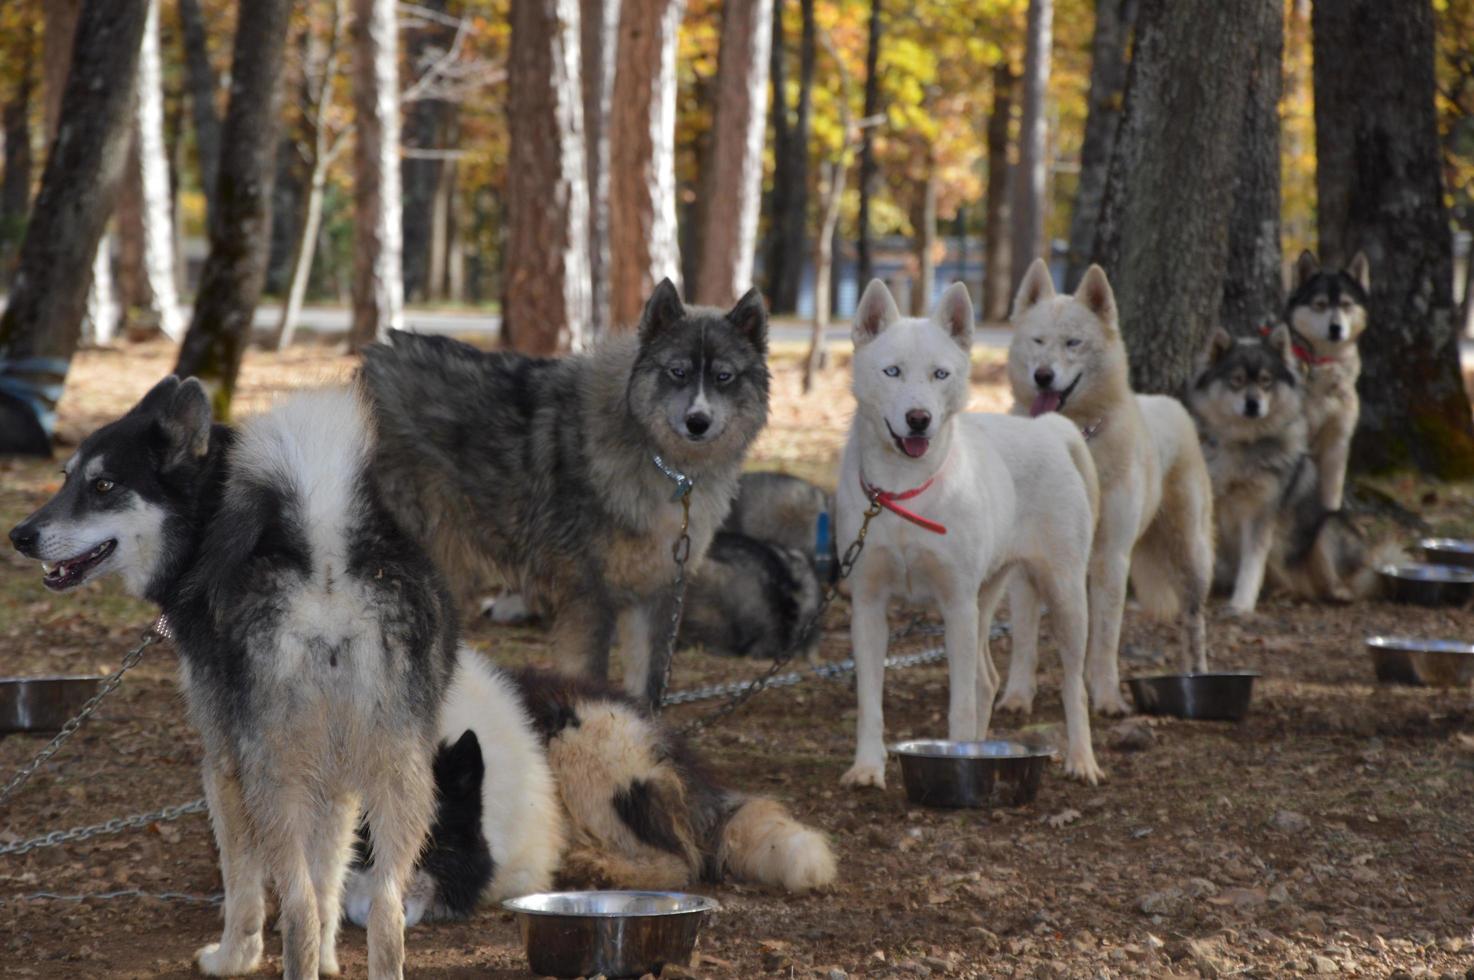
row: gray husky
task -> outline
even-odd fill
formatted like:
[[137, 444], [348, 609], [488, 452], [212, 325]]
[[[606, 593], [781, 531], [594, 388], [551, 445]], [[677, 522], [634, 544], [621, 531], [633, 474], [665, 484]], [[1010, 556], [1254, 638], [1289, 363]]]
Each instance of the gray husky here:
[[119, 573], [131, 592], [159, 604], [176, 640], [185, 705], [204, 742], [204, 784], [220, 853], [225, 894], [222, 938], [198, 950], [196, 964], [208, 975], [236, 975], [254, 970], [261, 960], [267, 883], [278, 892], [285, 976], [305, 979], [335, 973], [342, 884], [360, 805], [372, 834], [376, 861], [367, 883], [369, 977], [400, 977], [403, 969], [403, 893], [436, 809], [432, 772], [439, 708], [454, 667], [456, 626], [453, 605], [428, 557], [397, 527], [368, 472], [372, 441], [368, 413], [353, 389], [305, 394], [234, 429], [212, 424], [208, 399], [199, 383], [167, 378], [126, 415], [88, 437], [64, 467], [65, 483], [51, 500], [9, 533], [24, 555], [47, 562], [44, 583], [55, 592], [71, 589], [104, 574]]
[[728, 312], [684, 306], [670, 281], [662, 281], [648, 301], [636, 336], [616, 336], [592, 351], [554, 360], [480, 351], [452, 340], [401, 333], [364, 353], [363, 381], [375, 409], [379, 441], [374, 465], [390, 508], [464, 593], [496, 574], [508, 578], [534, 611], [552, 618], [554, 648], [562, 669], [603, 678], [617, 626], [628, 692], [658, 703], [667, 666], [662, 659], [676, 567], [671, 556], [683, 514], [678, 495], [690, 487], [691, 571], [700, 562], [731, 503], [746, 450], [766, 423], [769, 383], [766, 356], [767, 320], [761, 297], [752, 290]]
[[809, 659], [817, 649], [820, 629], [804, 630], [817, 612], [822, 590], [810, 553], [739, 533], [722, 531], [716, 535], [699, 571], [690, 581], [680, 633], [680, 646], [700, 645], [709, 650], [739, 656], [775, 658], [790, 652], [802, 641], [804, 649], [796, 652]]

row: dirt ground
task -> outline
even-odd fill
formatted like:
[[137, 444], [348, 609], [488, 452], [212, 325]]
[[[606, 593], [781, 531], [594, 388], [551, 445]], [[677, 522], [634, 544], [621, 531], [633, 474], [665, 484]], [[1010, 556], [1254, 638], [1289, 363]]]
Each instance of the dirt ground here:
[[[1095, 719], [1094, 739], [1109, 780], [1095, 789], [1068, 782], [1054, 765], [1034, 805], [990, 812], [921, 809], [907, 804], [894, 766], [886, 791], [850, 791], [837, 783], [853, 752], [854, 697], [848, 681], [817, 681], [765, 693], [696, 743], [732, 785], [777, 796], [834, 840], [842, 878], [832, 891], [797, 898], [731, 883], [702, 889], [722, 902], [684, 972], [698, 977], [1275, 977], [1305, 973], [1376, 977], [1474, 977], [1474, 692], [1377, 687], [1361, 646], [1365, 634], [1386, 630], [1470, 639], [1474, 613], [1366, 603], [1345, 609], [1270, 598], [1243, 622], [1214, 613], [1210, 636], [1215, 664], [1263, 671], [1251, 715], [1242, 724]], [[209, 897], [221, 888], [206, 818], [196, 817], [0, 859], [0, 974], [20, 977], [191, 976], [193, 950], [218, 936], [218, 908], [155, 898], [58, 900], [26, 897], [42, 891], [71, 897], [125, 889]], [[0, 815], [0, 842], [161, 807], [199, 797], [199, 743], [182, 716], [171, 649], [156, 646], [97, 715]], [[38, 568], [0, 550], [0, 672], [18, 675], [112, 670], [153, 613], [107, 582], [58, 598], [42, 590]], [[772, 421], [753, 463], [830, 481], [850, 408], [843, 365], [812, 396], [800, 396], [793, 361], [779, 359]], [[416, 927], [408, 938], [408, 973], [425, 977], [527, 977], [515, 924], [501, 911], [487, 908], [465, 923]], [[170, 366], [167, 346], [81, 355], [62, 407], [62, 438], [72, 441], [126, 407]], [[945, 735], [946, 669], [940, 664], [890, 673], [886, 691], [888, 737]], [[297, 348], [282, 357], [251, 353], [243, 380], [244, 410], [263, 406], [275, 391], [344, 376], [352, 362], [320, 348]], [[1474, 488], [1402, 484], [1381, 487], [1445, 533], [1474, 528]], [[8, 527], [55, 489], [55, 463], [0, 463], [0, 526]], [[1158, 669], [1175, 646], [1172, 631], [1128, 613], [1123, 672]], [[1046, 671], [1033, 718], [998, 717], [995, 729], [1047, 740], [1059, 737], [1058, 675], [1046, 644]], [[505, 662], [544, 659], [542, 633], [471, 622], [468, 638]], [[678, 658], [673, 687], [747, 676], [760, 667], [690, 652]], [[975, 408], [1002, 408], [1001, 367], [995, 354], [977, 361]], [[0, 738], [0, 777], [7, 777], [44, 744], [38, 736]], [[848, 656], [847, 611], [841, 603], [828, 617], [823, 658]], [[342, 947], [347, 975], [365, 973], [363, 933], [347, 927]], [[893, 653], [925, 648], [937, 639], [916, 636], [893, 645]], [[279, 941], [269, 935], [267, 971], [280, 970]], [[706, 710], [696, 705], [671, 710], [677, 724]], [[1008, 655], [1007, 639], [993, 645], [1001, 670]]]

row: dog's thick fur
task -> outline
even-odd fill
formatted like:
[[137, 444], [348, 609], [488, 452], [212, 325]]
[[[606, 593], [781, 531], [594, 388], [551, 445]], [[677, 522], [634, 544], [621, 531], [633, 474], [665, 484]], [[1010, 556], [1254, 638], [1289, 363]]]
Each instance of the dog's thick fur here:
[[1370, 286], [1369, 262], [1365, 254], [1359, 251], [1344, 270], [1323, 270], [1312, 253], [1304, 250], [1296, 263], [1294, 288], [1287, 302], [1285, 318], [1302, 346], [1302, 357], [1310, 371], [1304, 402], [1308, 426], [1308, 448], [1318, 473], [1320, 503], [1326, 511], [1339, 511], [1343, 503], [1347, 461], [1360, 410], [1357, 384], [1362, 366], [1357, 341], [1366, 328]]
[[[1183, 629], [1181, 660], [1184, 670], [1207, 669], [1205, 607], [1213, 571], [1212, 488], [1195, 427], [1186, 409], [1175, 398], [1134, 394], [1129, 386], [1127, 357], [1118, 324], [1115, 298], [1103, 270], [1092, 265], [1073, 296], [1056, 294], [1047, 266], [1037, 259], [1023, 278], [1012, 311], [1013, 333], [1007, 370], [1019, 414], [1058, 412], [1091, 434], [1088, 444], [1100, 480], [1101, 510], [1089, 571], [1090, 632], [1088, 663], [1091, 699], [1098, 711], [1121, 715], [1129, 711], [1120, 690], [1117, 656], [1128, 578], [1142, 607], [1158, 617], [1181, 616]], [[1037, 654], [1033, 644], [1034, 624], [1025, 580], [1012, 588], [1013, 654], [1001, 708], [1030, 711], [1034, 694]]]
[[[750, 472], [743, 475], [723, 530], [735, 532], [809, 555], [822, 578], [831, 577], [837, 569], [837, 545], [832, 526], [833, 496], [822, 488], [799, 477], [779, 472]], [[822, 574], [827, 568], [829, 576]]]
[[[463, 648], [441, 720], [442, 747], [435, 774], [441, 801], [430, 843], [410, 891], [406, 922], [466, 916], [477, 904], [550, 888], [555, 882], [582, 887], [677, 889], [728, 875], [797, 892], [829, 884], [835, 877], [835, 859], [824, 836], [798, 823], [774, 800], [734, 793], [718, 786], [683, 743], [631, 701], [591, 683], [535, 671], [502, 671], [473, 651]], [[357, 922], [363, 917], [365, 872], [358, 867], [347, 883], [347, 913]], [[480, 799], [466, 800], [466, 788], [474, 784]]]
[[858, 405], [841, 463], [836, 501], [839, 540], [854, 540], [869, 502], [863, 483], [897, 494], [935, 481], [905, 506], [946, 527], [940, 535], [884, 510], [874, 519], [852, 577], [852, 634], [859, 695], [856, 759], [842, 780], [844, 784], [884, 786], [882, 686], [887, 639], [887, 604], [892, 597], [939, 604], [945, 621], [950, 690], [948, 738], [968, 740], [986, 737], [998, 680], [986, 642], [995, 609], [1011, 572], [1031, 583], [1049, 604], [1064, 666], [1064, 700], [1068, 738], [1066, 772], [1094, 784], [1102, 775], [1093, 754], [1083, 676], [1087, 632], [1086, 573], [1096, 520], [1098, 492], [1095, 470], [1080, 433], [1064, 419], [1029, 420], [997, 415], [961, 414], [969, 395], [969, 350], [973, 333], [973, 308], [962, 284], [950, 286], [930, 319], [901, 319], [889, 290], [877, 280], [868, 285], [854, 319], [854, 392]]
[[1304, 378], [1309, 369], [1294, 352], [1291, 331], [1281, 324], [1268, 335], [1235, 338], [1221, 327], [1212, 335], [1189, 393], [1189, 405], [1197, 421], [1214, 491], [1214, 510], [1219, 534], [1214, 586], [1233, 589], [1229, 609], [1237, 614], [1253, 613], [1265, 578], [1304, 598], [1345, 600], [1369, 594], [1375, 583], [1369, 551], [1359, 530], [1344, 513], [1327, 511], [1321, 500], [1316, 468], [1307, 454], [1307, 426], [1303, 404]]
[[700, 569], [690, 580], [679, 636], [680, 647], [696, 646], [728, 655], [776, 658], [803, 644], [796, 654], [810, 659], [817, 647], [821, 631], [815, 628], [804, 638], [803, 629], [816, 613], [822, 593], [810, 554], [742, 534], [722, 530], [716, 535]]
[[222, 939], [199, 950], [195, 961], [207, 975], [233, 975], [253, 971], [261, 960], [267, 884], [276, 886], [286, 976], [295, 979], [335, 973], [342, 880], [360, 804], [373, 834], [376, 862], [368, 883], [369, 975], [378, 979], [403, 975], [403, 893], [435, 807], [431, 768], [441, 701], [454, 664], [456, 627], [453, 606], [427, 556], [396, 526], [367, 471], [373, 442], [367, 414], [355, 390], [303, 394], [235, 429], [211, 425], [208, 398], [198, 382], [161, 381], [130, 413], [87, 438], [66, 466], [67, 482], [51, 501], [11, 532], [27, 556], [60, 563], [46, 577], [52, 588], [69, 588], [100, 574], [119, 572], [132, 592], [160, 605], [174, 634], [187, 709], [204, 742], [204, 784], [219, 847], [225, 894]]
[[541, 360], [509, 352], [485, 353], [448, 339], [396, 333], [389, 344], [365, 350], [363, 379], [375, 408], [380, 435], [374, 466], [391, 509], [465, 595], [480, 589], [489, 577], [504, 576], [535, 611], [551, 617], [560, 668], [603, 679], [616, 625], [625, 666], [625, 685], [630, 694], [657, 701], [666, 673], [663, 657], [675, 569], [670, 552], [682, 520], [673, 482], [654, 463], [655, 455], [696, 481], [690, 500], [691, 571], [695, 570], [730, 507], [745, 452], [766, 422], [769, 380], [766, 364], [766, 316], [760, 295], [751, 291], [729, 312], [684, 307], [668, 280], [654, 290], [636, 336], [615, 337], [591, 352]]

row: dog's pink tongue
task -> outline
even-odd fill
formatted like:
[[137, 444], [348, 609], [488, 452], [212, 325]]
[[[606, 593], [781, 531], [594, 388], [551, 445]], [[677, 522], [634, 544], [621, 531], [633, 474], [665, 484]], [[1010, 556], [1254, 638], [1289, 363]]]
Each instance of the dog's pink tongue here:
[[1036, 417], [1045, 413], [1057, 411], [1061, 403], [1061, 396], [1059, 392], [1053, 391], [1040, 391], [1035, 397], [1030, 410], [1030, 415]]
[[903, 450], [909, 457], [918, 458], [924, 455], [927, 451], [929, 447], [929, 439], [926, 437], [914, 436], [909, 436], [902, 439]]

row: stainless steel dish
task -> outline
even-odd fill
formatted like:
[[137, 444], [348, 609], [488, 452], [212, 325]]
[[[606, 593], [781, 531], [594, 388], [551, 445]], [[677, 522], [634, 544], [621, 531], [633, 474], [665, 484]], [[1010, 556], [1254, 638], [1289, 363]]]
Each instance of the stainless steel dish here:
[[1386, 596], [1393, 601], [1428, 606], [1460, 605], [1466, 603], [1474, 594], [1474, 569], [1465, 569], [1442, 564], [1409, 563], [1382, 566], [1378, 569]]
[[1443, 538], [1428, 538], [1420, 541], [1419, 545], [1423, 553], [1425, 562], [1474, 569], [1474, 540]]
[[99, 676], [50, 676], [25, 678], [0, 678], [0, 732], [8, 733], [27, 732], [50, 732], [60, 730], [96, 692], [103, 678]]
[[915, 804], [940, 807], [975, 807], [1018, 806], [1032, 802], [1037, 795], [1045, 765], [1054, 754], [1052, 750], [1036, 750], [1018, 743], [998, 740], [979, 741], [914, 740], [893, 744], [888, 750], [899, 759], [908, 798]]
[[1194, 720], [1241, 720], [1247, 713], [1251, 702], [1254, 680], [1261, 675], [1253, 671], [1225, 671], [1183, 674], [1174, 674], [1129, 678], [1127, 684], [1137, 709], [1141, 714], [1170, 716]]
[[647, 973], [659, 974], [666, 964], [688, 965], [699, 931], [709, 914], [720, 909], [718, 902], [700, 895], [651, 891], [571, 891], [534, 894], [504, 901], [502, 906], [515, 914], [521, 930], [531, 971], [542, 976], [584, 977], [602, 974], [609, 978], [639, 977]]
[[1474, 644], [1450, 640], [1378, 635], [1366, 637], [1366, 644], [1378, 682], [1434, 687], [1465, 687], [1474, 682]]

